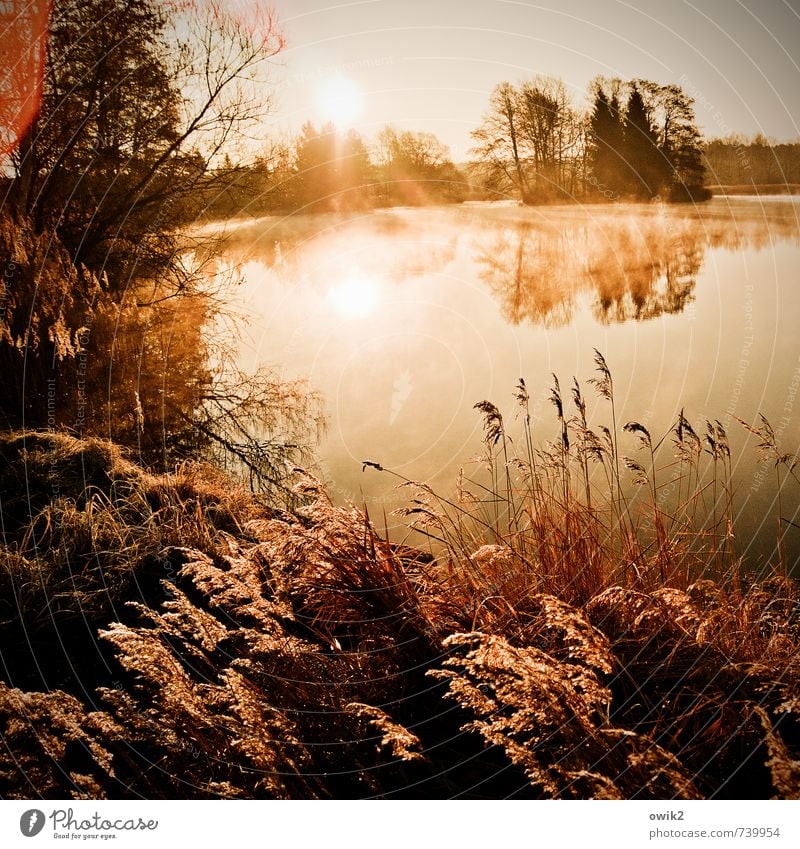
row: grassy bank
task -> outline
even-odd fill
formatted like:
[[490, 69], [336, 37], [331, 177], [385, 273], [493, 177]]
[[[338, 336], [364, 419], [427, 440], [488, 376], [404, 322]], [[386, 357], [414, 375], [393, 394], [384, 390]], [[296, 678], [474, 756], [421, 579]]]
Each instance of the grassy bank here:
[[[610, 571], [594, 550], [633, 552], [633, 538], [620, 495], [610, 498], [616, 524], [607, 524], [599, 504], [583, 505], [563, 468], [578, 472], [564, 439], [552, 458], [532, 449], [530, 470], [498, 477], [499, 464], [487, 463], [492, 496], [438, 501], [419, 484], [409, 507], [438, 541], [432, 555], [385, 542], [361, 511], [334, 507], [317, 481], [298, 471], [297, 492], [304, 506], [289, 514], [271, 507], [206, 466], [186, 465], [157, 477], [127, 461], [112, 444], [58, 434], [14, 433], [0, 439], [0, 494], [3, 522], [0, 582], [0, 736], [1, 797], [453, 797], [601, 798], [796, 797], [800, 786], [800, 592], [786, 576], [746, 580], [734, 572], [715, 580], [665, 568], [665, 550], [646, 546]], [[493, 458], [506, 449], [503, 425], [489, 404], [482, 408]], [[608, 447], [603, 463], [616, 466]]]

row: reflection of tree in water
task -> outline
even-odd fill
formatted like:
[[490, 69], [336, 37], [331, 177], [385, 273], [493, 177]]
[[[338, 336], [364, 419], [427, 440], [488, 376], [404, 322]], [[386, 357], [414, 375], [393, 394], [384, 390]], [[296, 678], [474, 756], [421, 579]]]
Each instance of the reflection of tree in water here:
[[576, 291], [574, 274], [565, 273], [566, 269], [575, 262], [568, 232], [564, 230], [538, 231], [527, 225], [520, 225], [515, 228], [504, 228], [478, 256], [478, 262], [482, 266], [481, 277], [489, 286], [493, 295], [500, 303], [506, 320], [515, 325], [525, 321], [550, 327], [561, 326], [569, 323], [573, 312]]
[[642, 222], [614, 221], [601, 227], [585, 223], [578, 226], [543, 228], [526, 225], [504, 230], [479, 254], [478, 261], [482, 267], [481, 276], [501, 304], [505, 318], [514, 325], [526, 321], [547, 327], [560, 327], [570, 323], [583, 292], [593, 292], [592, 311], [598, 321], [605, 324], [633, 319], [642, 320], [681, 311], [692, 296], [697, 274], [702, 263], [705, 245], [692, 235], [689, 228], [642, 227]]
[[582, 301], [589, 297], [591, 312], [600, 324], [649, 319], [682, 312], [691, 300], [707, 248], [762, 248], [777, 236], [797, 238], [797, 219], [751, 218], [743, 222], [730, 215], [682, 215], [653, 213], [634, 215], [614, 214], [539, 222], [510, 222], [495, 229], [492, 235], [481, 241], [477, 256], [481, 277], [501, 306], [505, 319], [512, 324], [526, 322], [552, 328], [568, 325]]
[[650, 226], [629, 222], [616, 222], [614, 227], [602, 227], [587, 251], [587, 281], [597, 294], [591, 310], [601, 324], [657, 318], [662, 315], [682, 312], [688, 302], [692, 300], [697, 275], [702, 265], [706, 246], [692, 221], [670, 222], [670, 226], [648, 222]]

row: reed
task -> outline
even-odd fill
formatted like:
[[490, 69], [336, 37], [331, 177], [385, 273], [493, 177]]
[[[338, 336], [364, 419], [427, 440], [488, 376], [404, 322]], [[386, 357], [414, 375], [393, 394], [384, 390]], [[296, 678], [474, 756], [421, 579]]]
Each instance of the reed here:
[[[154, 475], [130, 462], [110, 443], [55, 434], [10, 434], [0, 437], [0, 497], [3, 507], [0, 584], [0, 723], [8, 756], [0, 759], [0, 794], [5, 798], [343, 798], [362, 797], [687, 798], [795, 798], [799, 796], [800, 586], [785, 573], [790, 541], [783, 523], [773, 573], [757, 576], [743, 569], [732, 542], [734, 496], [727, 435], [717, 421], [705, 428], [707, 450], [684, 415], [658, 439], [639, 421], [608, 430], [587, 420], [582, 386], [572, 384], [573, 416], [555, 383], [556, 439], [536, 446], [522, 380], [516, 388], [523, 438], [514, 440], [498, 407], [484, 401], [486, 471], [480, 480], [462, 479], [451, 497], [367, 461], [366, 472], [393, 475], [410, 496], [403, 513], [428, 540], [428, 552], [390, 541], [361, 509], [333, 505], [320, 481], [295, 468], [291, 510], [256, 496], [211, 467], [186, 464], [167, 475]], [[796, 468], [764, 420], [749, 428], [769, 462], [778, 460], [783, 509]], [[641, 461], [621, 454], [624, 439], [644, 453]], [[610, 372], [599, 379], [611, 392]]]
[[[426, 488], [425, 501], [431, 511], [423, 522], [410, 523], [433, 543], [431, 550], [460, 563], [479, 542], [505, 547], [523, 571], [536, 575], [540, 586], [576, 603], [584, 603], [589, 595], [618, 583], [644, 591], [670, 585], [684, 588], [702, 577], [732, 575], [743, 567], [735, 545], [735, 496], [728, 433], [718, 420], [705, 421], [702, 440], [682, 409], [676, 421], [657, 437], [641, 422], [631, 420], [618, 429], [613, 377], [604, 356], [595, 351], [595, 364], [601, 376], [588, 381], [610, 406], [611, 427], [589, 423], [582, 386], [574, 378], [570, 393], [575, 413], [569, 412], [556, 374], [548, 397], [556, 413], [557, 438], [534, 446], [526, 383], [521, 378], [513, 394], [522, 414], [522, 435], [517, 443], [509, 433], [499, 408], [488, 400], [475, 405], [484, 418], [486, 483], [461, 476], [454, 502]], [[770, 424], [762, 417], [759, 428], [741, 423], [759, 438], [758, 449], [776, 468], [776, 542], [774, 567], [786, 572], [785, 535], [791, 521], [784, 516], [784, 488], [790, 475], [798, 483], [795, 455], [781, 453]], [[646, 456], [644, 462], [621, 452], [622, 437], [633, 438]], [[413, 511], [403, 508], [398, 512], [414, 519]], [[431, 516], [436, 516], [434, 535], [431, 530]], [[486, 518], [486, 506], [491, 505], [491, 518]]]

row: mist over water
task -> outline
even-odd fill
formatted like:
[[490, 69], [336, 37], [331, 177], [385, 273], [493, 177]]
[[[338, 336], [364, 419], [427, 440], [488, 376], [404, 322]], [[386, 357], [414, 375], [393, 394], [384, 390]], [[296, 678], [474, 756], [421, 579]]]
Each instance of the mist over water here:
[[[784, 451], [794, 453], [800, 445], [800, 347], [796, 330], [800, 324], [800, 201], [784, 198], [717, 198], [701, 207], [647, 204], [523, 208], [514, 204], [468, 204], [445, 208], [394, 209], [347, 216], [322, 214], [229, 223], [222, 255], [242, 277], [232, 296], [249, 320], [239, 356], [245, 365], [279, 364], [285, 377], [306, 377], [326, 398], [330, 425], [320, 450], [321, 471], [336, 502], [366, 503], [373, 518], [406, 502], [410, 491], [394, 489], [392, 478], [362, 469], [362, 460], [372, 460], [446, 493], [452, 490], [460, 468], [469, 477], [482, 447], [481, 420], [472, 405], [486, 398], [501, 408], [513, 439], [517, 411], [512, 392], [521, 376], [530, 390], [535, 440], [558, 438], [558, 423], [547, 399], [554, 372], [565, 387], [575, 375], [584, 387], [590, 424], [611, 426], [609, 405], [583, 383], [594, 375], [593, 349], [603, 352], [614, 375], [619, 425], [632, 419], [644, 423], [658, 440], [674, 425], [681, 408], [700, 433], [707, 419], [721, 421], [730, 436], [736, 495], [738, 548], [756, 564], [775, 547], [775, 470], [759, 462], [754, 443], [734, 418], [754, 422], [761, 413], [770, 420]], [[788, 483], [784, 492], [783, 516], [797, 523], [798, 493]], [[789, 526], [784, 544], [792, 560], [800, 549], [800, 530]], [[637, 457], [636, 439], [623, 435], [619, 452]], [[657, 464], [665, 467], [672, 458], [671, 437], [667, 436]]]

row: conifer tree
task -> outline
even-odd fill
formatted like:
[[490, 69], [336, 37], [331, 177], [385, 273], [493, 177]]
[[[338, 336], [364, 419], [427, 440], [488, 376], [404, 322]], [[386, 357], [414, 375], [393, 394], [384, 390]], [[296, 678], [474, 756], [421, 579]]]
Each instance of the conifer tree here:
[[669, 162], [659, 144], [657, 132], [651, 121], [650, 111], [639, 87], [634, 83], [628, 100], [624, 125], [624, 151], [628, 188], [631, 193], [640, 198], [649, 199], [657, 195], [668, 180], [668, 168]]
[[618, 196], [624, 189], [624, 138], [618, 98], [615, 91], [609, 99], [602, 85], [598, 84], [596, 88], [594, 106], [590, 121], [589, 155], [590, 183], [595, 191], [610, 197]]

